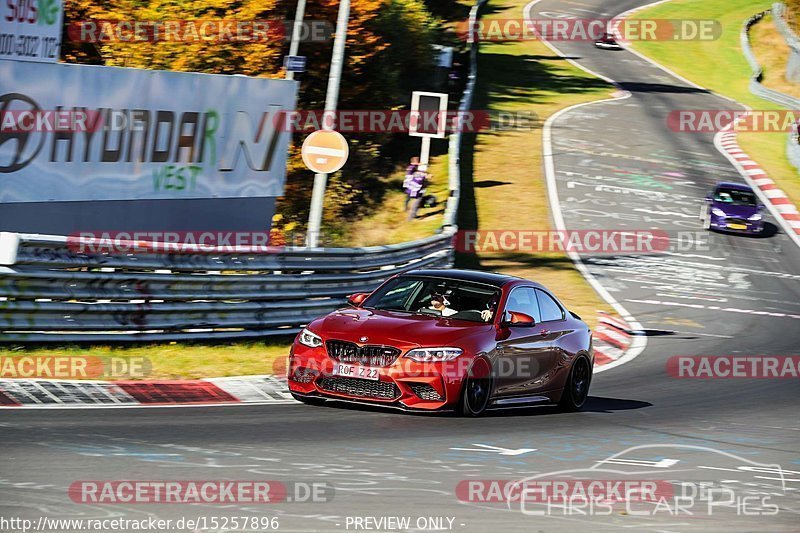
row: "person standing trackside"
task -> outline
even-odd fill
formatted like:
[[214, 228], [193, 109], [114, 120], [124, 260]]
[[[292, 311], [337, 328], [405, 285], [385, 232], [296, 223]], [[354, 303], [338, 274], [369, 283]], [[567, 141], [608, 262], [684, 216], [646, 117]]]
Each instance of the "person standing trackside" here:
[[410, 181], [407, 189], [407, 193], [409, 198], [409, 203], [407, 209], [408, 212], [407, 221], [410, 221], [416, 218], [417, 212], [422, 200], [423, 192], [426, 182], [431, 177], [426, 173], [427, 167], [426, 165], [420, 165], [414, 173]]
[[415, 172], [418, 170], [419, 164], [419, 157], [413, 157], [410, 159], [410, 163], [406, 170], [405, 176], [403, 184], [403, 190], [406, 196], [405, 201], [404, 207], [404, 211], [408, 211], [408, 206], [411, 199], [409, 194], [409, 190], [410, 184], [414, 177]]

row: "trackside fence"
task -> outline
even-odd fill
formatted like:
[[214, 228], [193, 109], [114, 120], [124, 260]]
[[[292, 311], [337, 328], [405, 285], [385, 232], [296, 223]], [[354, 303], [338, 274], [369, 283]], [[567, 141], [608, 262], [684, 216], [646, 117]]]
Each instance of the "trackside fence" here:
[[[771, 13], [776, 26], [789, 47], [791, 51], [789, 69], [800, 68], [800, 42], [787, 25], [785, 19], [785, 5], [781, 3], [775, 3], [770, 10], [761, 12], [747, 19], [743, 24], [740, 35], [740, 40], [743, 53], [751, 68], [752, 74], [749, 84], [749, 89], [753, 94], [791, 110], [800, 110], [800, 99], [785, 94], [766, 87], [762, 84], [763, 72], [762, 68], [754, 54], [750, 42], [749, 31], [752, 26]], [[789, 161], [800, 170], [800, 145], [798, 141], [797, 132], [793, 132], [787, 136], [786, 150]], [[792, 62], [799, 63], [792, 68]]]

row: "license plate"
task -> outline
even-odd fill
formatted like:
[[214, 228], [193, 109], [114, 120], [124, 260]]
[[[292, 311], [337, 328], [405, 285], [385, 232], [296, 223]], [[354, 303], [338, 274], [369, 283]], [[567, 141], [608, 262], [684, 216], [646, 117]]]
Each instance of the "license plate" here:
[[365, 366], [339, 363], [334, 363], [333, 375], [356, 378], [366, 379], [375, 381], [379, 381], [379, 369]]
[[741, 230], [745, 230], [747, 227], [746, 225], [742, 224], [728, 224], [728, 226], [727, 227], [731, 229]]

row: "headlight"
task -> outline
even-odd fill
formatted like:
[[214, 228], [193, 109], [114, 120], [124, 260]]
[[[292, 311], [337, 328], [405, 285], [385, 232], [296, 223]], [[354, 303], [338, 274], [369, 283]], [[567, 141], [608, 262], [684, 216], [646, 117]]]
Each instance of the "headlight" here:
[[748, 218], [748, 220], [753, 221], [758, 221], [762, 219], [762, 215], [758, 213], [757, 213], [752, 216]]
[[304, 328], [298, 337], [298, 341], [303, 345], [312, 348], [320, 347], [323, 343], [321, 337], [315, 334], [306, 328]]
[[411, 350], [404, 356], [418, 362], [433, 362], [448, 361], [460, 356], [463, 352], [460, 348], [448, 347], [437, 347], [433, 348], [420, 348]]
[[712, 208], [712, 214], [717, 215], [715, 216], [725, 217], [726, 215], [726, 213], [720, 209], [716, 208]]

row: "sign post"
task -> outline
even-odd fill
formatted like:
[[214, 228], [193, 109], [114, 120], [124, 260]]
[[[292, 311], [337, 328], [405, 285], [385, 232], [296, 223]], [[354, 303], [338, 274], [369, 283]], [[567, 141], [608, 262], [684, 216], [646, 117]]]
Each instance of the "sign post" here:
[[[350, 0], [340, 0], [330, 71], [328, 82], [324, 115], [324, 124], [330, 124], [335, 118], [335, 113], [338, 106], [338, 101], [344, 57], [350, 10]], [[327, 174], [317, 172], [315, 176], [312, 193], [306, 239], [306, 246], [315, 249], [318, 245], [319, 234], [321, 230], [322, 212], [324, 201], [324, 196], [327, 183]]]
[[[289, 53], [289, 57], [296, 57], [299, 50], [300, 37], [302, 32], [304, 15], [305, 14], [306, 0], [298, 0], [290, 45]], [[286, 66], [286, 79], [293, 80], [295, 72]]]

